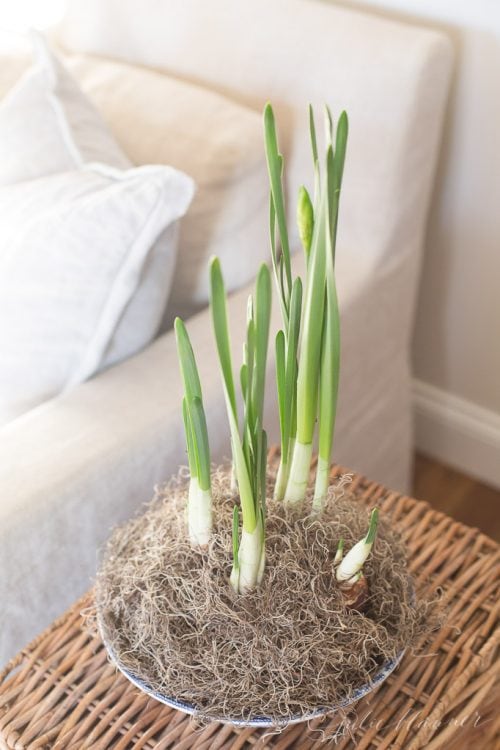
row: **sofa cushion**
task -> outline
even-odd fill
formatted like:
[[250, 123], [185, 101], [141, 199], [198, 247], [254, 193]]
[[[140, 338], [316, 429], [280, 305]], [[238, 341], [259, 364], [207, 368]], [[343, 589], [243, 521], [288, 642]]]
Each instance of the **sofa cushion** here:
[[97, 111], [76, 83], [50, 51], [40, 35], [33, 33], [34, 63], [3, 99], [0, 111], [0, 185], [6, 185], [80, 167], [88, 162], [95, 161], [126, 169], [132, 165], [116, 142]]
[[241, 286], [254, 277], [260, 262], [269, 258], [268, 219], [268, 182], [263, 144], [263, 131], [260, 113], [239, 105], [212, 91], [148, 69], [85, 55], [65, 57], [65, 62], [84, 90], [102, 113], [122, 148], [137, 165], [151, 162], [170, 164], [190, 174], [196, 180], [197, 190], [187, 218], [181, 225], [176, 271], [163, 329], [168, 328], [176, 314], [187, 317], [208, 303], [208, 259], [215, 254], [220, 257], [229, 292]]

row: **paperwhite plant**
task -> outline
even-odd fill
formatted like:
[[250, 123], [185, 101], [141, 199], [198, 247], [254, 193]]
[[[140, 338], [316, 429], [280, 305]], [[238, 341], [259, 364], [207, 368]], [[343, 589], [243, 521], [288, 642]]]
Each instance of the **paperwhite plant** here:
[[[339, 315], [334, 270], [338, 212], [347, 141], [348, 121], [345, 111], [340, 115], [335, 135], [330, 111], [326, 109], [326, 154], [322, 172], [320, 168], [313, 112], [309, 109], [311, 142], [314, 167], [314, 198], [312, 202], [305, 187], [300, 187], [297, 214], [299, 231], [307, 262], [307, 274], [304, 298], [302, 303], [302, 282], [298, 279], [292, 280], [290, 253], [282, 182], [283, 158], [279, 151], [272, 107], [268, 105], [264, 112], [266, 153], [270, 180], [270, 231], [273, 266], [283, 319], [283, 331], [279, 333], [276, 342], [276, 362], [281, 435], [281, 458], [275, 496], [290, 504], [304, 501], [310, 474], [313, 441], [317, 419], [319, 423], [319, 449], [314, 500], [315, 508], [320, 511], [327, 491], [336, 411], [340, 361], [340, 338]], [[276, 241], [276, 234], [279, 238], [280, 248]]]
[[[288, 236], [283, 185], [283, 158], [279, 151], [272, 107], [267, 105], [264, 112], [265, 147], [270, 183], [270, 208], [269, 219], [272, 263], [283, 323], [275, 341], [277, 390], [281, 439], [281, 459], [275, 485], [275, 499], [292, 504], [305, 500], [310, 474], [313, 442], [318, 421], [318, 455], [313, 504], [314, 512], [321, 513], [328, 487], [336, 411], [340, 366], [340, 328], [335, 276], [335, 255], [339, 202], [347, 143], [348, 123], [346, 112], [341, 113], [335, 130], [328, 107], [325, 114], [326, 151], [324, 161], [320, 168], [313, 112], [309, 107], [310, 136], [314, 168], [314, 190], [312, 199], [305, 187], [300, 187], [297, 211], [298, 228], [306, 259], [307, 270], [304, 288], [300, 277], [292, 278], [290, 245]], [[257, 279], [255, 297], [248, 300], [246, 337], [239, 378], [244, 409], [242, 429], [239, 422], [226, 307], [226, 295], [219, 260], [215, 257], [210, 264], [210, 304], [231, 438], [233, 478], [236, 482], [240, 503], [233, 508], [233, 563], [230, 582], [236, 593], [244, 594], [259, 585], [265, 570], [265, 518], [267, 459], [267, 437], [263, 428], [264, 392], [271, 305], [271, 283], [269, 268], [262, 264]], [[212, 505], [208, 437], [200, 383], [194, 355], [184, 323], [177, 318], [175, 325], [179, 358], [184, 384], [183, 412], [190, 472], [190, 482], [187, 514], [190, 539], [193, 545], [206, 546], [212, 534]], [[340, 540], [334, 561], [337, 581], [349, 585], [358, 580], [375, 539], [378, 512], [374, 509], [367, 535], [343, 557], [344, 541]]]

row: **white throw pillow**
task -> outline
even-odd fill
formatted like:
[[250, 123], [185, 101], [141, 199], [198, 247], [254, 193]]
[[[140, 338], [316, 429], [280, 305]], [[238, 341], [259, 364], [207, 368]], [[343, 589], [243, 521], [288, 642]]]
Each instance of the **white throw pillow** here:
[[[0, 321], [0, 422], [6, 422], [43, 401], [87, 378], [99, 369], [113, 333], [130, 299], [136, 291], [150, 248], [161, 231], [168, 225], [171, 236], [175, 231], [175, 222], [186, 210], [192, 197], [193, 183], [189, 178], [170, 167], [148, 166], [124, 171], [95, 164], [74, 170], [0, 188]], [[175, 245], [171, 240], [170, 251], [174, 256]]]
[[0, 185], [6, 185], [80, 167], [89, 162], [96, 161], [127, 169], [132, 165], [114, 139], [94, 106], [83, 93], [77, 83], [51, 53], [42, 36], [33, 32], [34, 64], [8, 93], [0, 105]]
[[264, 150], [262, 117], [260, 112], [241, 105], [215, 92], [152, 70], [87, 55], [67, 55], [64, 62], [103, 115], [120, 145], [136, 164], [155, 162], [169, 164], [190, 174], [196, 182], [197, 189], [188, 217], [181, 225], [175, 277], [162, 330], [168, 328], [176, 314], [186, 318], [208, 303], [208, 260], [213, 254], [220, 257], [228, 290], [234, 290], [253, 280], [261, 262], [270, 259], [268, 231], [268, 181]]
[[[182, 173], [159, 166], [136, 170], [116, 142], [99, 114], [63, 66], [52, 55], [41, 37], [34, 35], [35, 65], [26, 72], [0, 103], [0, 289], [10, 289], [9, 306], [2, 306], [2, 331], [8, 345], [0, 358], [0, 422], [65, 387], [131, 355], [149, 343], [158, 331], [171, 285], [178, 240], [177, 220], [185, 213], [193, 194], [193, 181]], [[24, 340], [29, 336], [29, 315], [41, 318], [33, 321], [34, 329], [47, 316], [68, 316], [68, 321], [76, 321], [76, 310], [66, 310], [68, 300], [56, 283], [51, 286], [52, 275], [42, 271], [57, 257], [63, 273], [68, 264], [68, 282], [77, 283], [71, 274], [75, 264], [83, 263], [83, 248], [77, 243], [80, 237], [101, 247], [101, 256], [88, 252], [89, 271], [101, 282], [100, 262], [105, 267], [108, 259], [121, 257], [129, 275], [129, 284], [121, 287], [120, 314], [101, 328], [98, 353], [88, 355], [94, 366], [73, 370], [76, 354], [68, 355], [67, 361], [61, 344], [53, 373], [41, 370], [40, 389], [36, 385], [37, 364], [29, 360], [30, 345], [19, 344], [19, 361], [15, 362], [15, 341], [8, 332], [17, 328], [18, 320], [23, 320]], [[46, 297], [39, 290], [32, 303], [10, 285], [21, 283], [18, 268], [24, 268], [26, 285], [36, 281], [24, 259], [37, 248], [36, 272], [44, 281]], [[76, 200], [70, 206], [94, 223], [88, 228], [63, 212], [68, 209], [67, 199], [77, 192], [78, 174], [86, 196], [83, 207]], [[144, 196], [149, 196], [151, 215], [130, 223], [126, 212], [134, 212], [134, 198], [139, 201], [137, 211], [145, 211]], [[44, 201], [45, 178], [56, 174], [60, 179], [48, 184], [53, 203], [50, 210]], [[34, 223], [46, 246], [36, 245], [36, 235], [25, 233]], [[66, 230], [46, 234], [43, 224], [52, 227], [55, 220]], [[139, 248], [133, 251], [141, 262], [130, 267], [128, 257], [138, 242]], [[69, 178], [73, 193], [66, 195], [56, 186], [65, 184]], [[101, 180], [95, 183], [95, 196], [89, 186], [89, 177], [92, 173]], [[38, 352], [50, 338], [50, 331], [36, 344]], [[31, 367], [32, 375], [23, 381], [22, 370], [25, 365]], [[12, 223], [11, 214], [22, 217], [17, 226]], [[88, 206], [96, 210], [95, 216], [82, 209]], [[8, 385], [15, 372], [19, 383]], [[51, 309], [43, 313], [41, 305], [50, 303]], [[24, 306], [16, 311], [15, 298]], [[109, 208], [109, 222], [104, 212]], [[20, 391], [25, 383], [25, 397]], [[8, 395], [12, 386], [12, 400]]]

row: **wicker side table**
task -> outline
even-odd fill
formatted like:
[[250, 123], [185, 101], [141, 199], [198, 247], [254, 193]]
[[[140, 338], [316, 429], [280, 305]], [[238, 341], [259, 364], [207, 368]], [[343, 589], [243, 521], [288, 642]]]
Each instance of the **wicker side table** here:
[[[434, 634], [424, 656], [407, 655], [398, 669], [381, 687], [354, 706], [345, 716], [294, 726], [277, 735], [214, 723], [200, 727], [184, 714], [168, 708], [140, 693], [108, 662], [101, 640], [87, 631], [80, 612], [92, 602], [90, 592], [10, 662], [0, 676], [0, 747], [4, 750], [44, 749], [147, 750], [192, 750], [280, 750], [334, 747], [344, 750], [372, 750], [401, 749], [492, 750], [500, 744], [500, 664], [496, 657], [500, 640], [499, 616], [500, 548], [485, 535], [431, 509], [428, 504], [388, 491], [383, 487], [356, 474], [352, 485], [358, 500], [371, 506], [376, 503], [397, 522], [409, 546], [412, 574], [427, 590], [443, 589], [451, 613], [446, 624]], [[324, 740], [323, 729], [330, 738], [336, 733], [336, 739]], [[340, 466], [333, 473], [342, 474]]]

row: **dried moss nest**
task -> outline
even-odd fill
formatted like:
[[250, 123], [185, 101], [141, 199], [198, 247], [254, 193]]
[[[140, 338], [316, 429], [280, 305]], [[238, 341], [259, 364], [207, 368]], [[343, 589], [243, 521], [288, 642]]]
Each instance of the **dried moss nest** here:
[[257, 716], [269, 717], [278, 724], [291, 715], [302, 715], [349, 698], [353, 691], [371, 680], [384, 662], [394, 659], [402, 649], [413, 646], [425, 630], [430, 604], [415, 601], [412, 579], [407, 570], [403, 543], [382, 515], [376, 543], [365, 569], [371, 595], [365, 614], [346, 609], [332, 575], [332, 563], [339, 538], [344, 537], [347, 550], [366, 533], [369, 512], [345, 492], [346, 480], [331, 489], [321, 516], [310, 514], [310, 497], [301, 508], [290, 509], [270, 499], [267, 508], [267, 566], [262, 586], [249, 596], [236, 596], [228, 584], [231, 567], [231, 524], [234, 499], [226, 470], [218, 470], [213, 477], [215, 532], [207, 551], [194, 551], [187, 541], [185, 523], [186, 483], [180, 476], [159, 490], [145, 513], [114, 532], [106, 547], [97, 580], [96, 599], [98, 622], [103, 636], [122, 665], [159, 692], [196, 705], [199, 718], [246, 719]]

